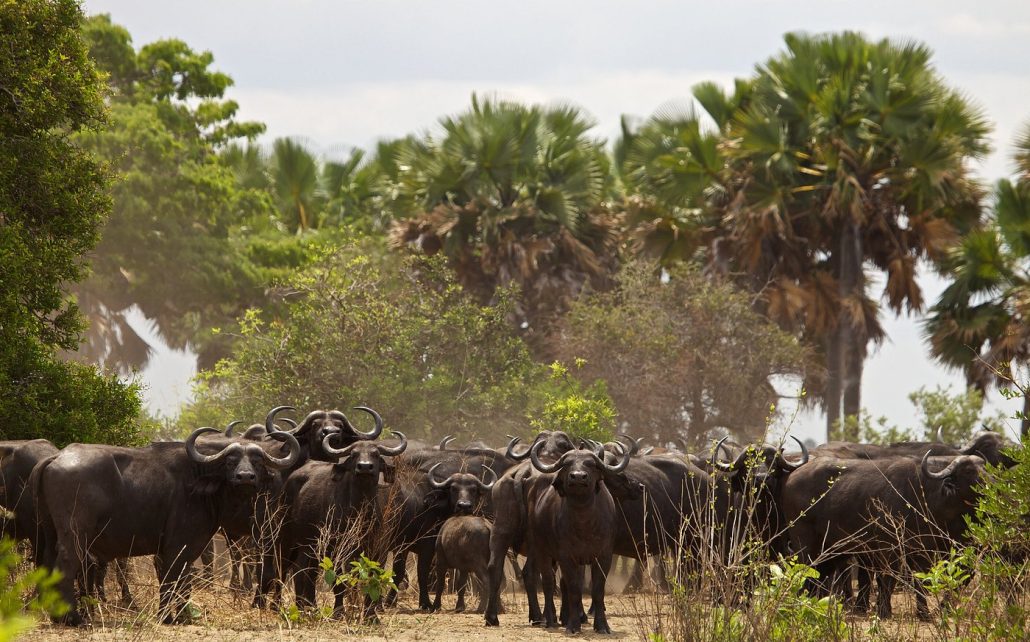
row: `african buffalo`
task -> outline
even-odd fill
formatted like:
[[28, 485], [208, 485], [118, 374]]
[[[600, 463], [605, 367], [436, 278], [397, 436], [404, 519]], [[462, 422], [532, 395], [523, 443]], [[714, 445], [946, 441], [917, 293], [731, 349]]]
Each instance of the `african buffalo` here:
[[[284, 491], [284, 503], [287, 507], [284, 521], [279, 532], [277, 547], [283, 560], [283, 574], [292, 570], [298, 607], [315, 607], [316, 581], [320, 559], [318, 552], [324, 549], [326, 556], [333, 558], [339, 547], [347, 548], [347, 563], [362, 553], [374, 559], [385, 556], [386, 549], [382, 542], [383, 516], [377, 497], [380, 474], [388, 484], [394, 480], [394, 467], [384, 459], [398, 456], [406, 449], [406, 441], [400, 432], [400, 445], [392, 448], [370, 441], [358, 441], [340, 449], [331, 446], [334, 435], [327, 432], [320, 451], [338, 459], [334, 462], [310, 461], [289, 476]], [[333, 587], [335, 596], [334, 611], [338, 616], [342, 613], [345, 586], [336, 583]], [[344, 541], [348, 531], [357, 541]], [[366, 609], [372, 608], [371, 602], [366, 600]]]
[[[183, 614], [184, 598], [172, 609], [175, 588], [188, 584], [187, 569], [222, 524], [250, 512], [258, 496], [281, 482], [280, 472], [291, 467], [300, 455], [300, 447], [293, 435], [279, 433], [268, 436], [281, 444], [244, 442], [233, 439], [205, 439], [200, 445], [214, 454], [202, 454], [197, 446], [200, 435], [221, 432], [211, 428], [195, 430], [185, 442], [163, 442], [140, 448], [73, 444], [38, 466], [33, 475], [47, 546], [44, 563], [63, 572], [60, 591], [65, 602], [75, 605], [74, 584], [90, 557], [101, 563], [120, 557], [153, 555], [160, 586], [160, 614], [164, 623], [172, 622]], [[68, 624], [82, 623], [81, 614], [74, 609], [65, 617]]]

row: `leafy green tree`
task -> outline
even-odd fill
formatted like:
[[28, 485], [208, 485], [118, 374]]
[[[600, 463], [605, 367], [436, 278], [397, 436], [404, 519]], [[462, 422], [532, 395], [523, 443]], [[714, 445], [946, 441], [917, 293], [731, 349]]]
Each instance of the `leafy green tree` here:
[[547, 108], [493, 100], [482, 100], [473, 95], [471, 109], [456, 116], [440, 119], [442, 133], [409, 140], [397, 152], [396, 188], [409, 209], [391, 230], [391, 245], [432, 255], [442, 253], [456, 272], [459, 282], [483, 301], [491, 301], [498, 289], [517, 284], [521, 291], [515, 322], [532, 336], [541, 337], [571, 299], [585, 287], [604, 288], [617, 263], [617, 223], [605, 205], [611, 189], [608, 159], [601, 142], [587, 136], [593, 124], [580, 110], [565, 106]]
[[909, 399], [916, 407], [921, 418], [923, 432], [922, 439], [934, 440], [937, 429], [941, 428], [942, 437], [947, 443], [961, 444], [978, 431], [985, 430], [1004, 432], [1005, 427], [1001, 414], [997, 412], [994, 416], [984, 415], [984, 398], [982, 393], [974, 387], [957, 394], [952, 394], [949, 388], [938, 386], [933, 390], [929, 390], [924, 387], [910, 394]]
[[762, 438], [771, 408], [780, 398], [773, 384], [776, 377], [800, 376], [805, 371], [807, 355], [796, 339], [753, 310], [750, 296], [729, 284], [713, 283], [688, 265], [671, 266], [664, 280], [656, 275], [652, 264], [642, 261], [629, 264], [619, 273], [617, 286], [610, 291], [583, 296], [573, 304], [561, 326], [560, 357], [569, 364], [581, 357], [586, 363], [575, 373], [587, 381], [604, 380], [619, 412], [619, 418], [635, 435], [648, 435], [666, 444], [683, 437], [698, 444], [722, 429], [745, 440]]
[[[1014, 156], [1017, 174], [1014, 180], [1003, 179], [995, 186], [994, 207], [989, 225], [965, 236], [960, 245], [950, 252], [942, 268], [950, 282], [930, 311], [923, 325], [934, 357], [940, 362], [963, 372], [968, 384], [983, 392], [993, 384], [1004, 390], [1017, 387], [1012, 382], [1024, 378], [1025, 370], [1030, 364], [1030, 332], [1025, 321], [1030, 305], [1030, 274], [1025, 267], [1030, 253], [1030, 123], [1017, 138]], [[1024, 395], [1024, 408], [1021, 415], [1023, 435], [1030, 431], [1030, 396]]]
[[212, 334], [210, 329], [229, 322], [246, 307], [257, 304], [264, 295], [264, 287], [233, 241], [236, 231], [245, 224], [260, 228], [272, 217], [271, 201], [261, 192], [239, 187], [231, 170], [217, 158], [216, 151], [231, 140], [254, 137], [264, 126], [236, 120], [237, 103], [222, 98], [232, 82], [227, 75], [210, 69], [213, 59], [209, 52], [195, 52], [179, 40], [162, 40], [134, 50], [128, 32], [103, 15], [87, 19], [84, 28], [92, 56], [109, 76], [111, 122], [108, 128], [79, 134], [76, 142], [103, 158], [118, 177], [112, 187], [113, 211], [92, 257], [94, 275], [74, 289], [80, 305], [91, 319], [83, 359], [107, 363], [124, 371], [143, 366], [150, 355], [150, 347], [127, 322], [126, 312], [137, 305], [167, 345], [197, 351], [201, 367], [210, 366], [227, 351], [227, 345]]
[[94, 246], [111, 204], [106, 190], [110, 179], [95, 156], [75, 143], [74, 136], [100, 128], [104, 122], [103, 84], [80, 33], [82, 17], [78, 4], [70, 0], [0, 1], [0, 30], [4, 35], [4, 49], [14, 55], [0, 56], [0, 294], [0, 437], [7, 439], [47, 437], [61, 445], [73, 440], [124, 443], [134, 441], [133, 421], [139, 411], [138, 388], [99, 373], [95, 367], [63, 362], [56, 357], [57, 350], [75, 350], [84, 324], [77, 307], [62, 289], [87, 275], [85, 256]]
[[448, 433], [502, 440], [504, 433], [524, 429], [542, 368], [531, 360], [523, 342], [513, 335], [506, 319], [512, 301], [504, 295], [498, 305], [484, 307], [469, 298], [440, 261], [405, 259], [388, 252], [374, 239], [341, 242], [338, 247], [322, 247], [312, 265], [297, 271], [283, 285], [290, 290], [278, 320], [266, 323], [256, 309], [241, 318], [234, 355], [201, 377], [196, 402], [184, 410], [178, 422], [182, 429], [226, 421], [231, 418], [260, 418], [273, 405], [288, 403], [302, 409], [367, 405], [382, 413], [389, 426], [416, 438]]

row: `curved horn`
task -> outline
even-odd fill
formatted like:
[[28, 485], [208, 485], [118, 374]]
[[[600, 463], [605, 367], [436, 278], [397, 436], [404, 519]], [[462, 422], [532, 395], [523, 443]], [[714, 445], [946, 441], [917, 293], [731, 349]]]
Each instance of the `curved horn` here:
[[686, 439], [681, 437], [677, 437], [675, 441], [678, 445], [682, 447], [682, 452], [685, 454], [689, 453], [691, 449], [689, 444]]
[[224, 436], [231, 438], [233, 437], [233, 430], [235, 426], [245, 423], [243, 420], [236, 420], [229, 423], [224, 432]]
[[542, 463], [537, 452], [542, 448], [545, 443], [544, 441], [538, 441], [529, 449], [529, 455], [534, 468], [543, 473], [553, 473], [559, 470], [564, 464], [564, 453], [555, 464], [550, 465]]
[[486, 491], [490, 491], [493, 487], [497, 480], [497, 476], [494, 470], [489, 467], [484, 467], [484, 473], [489, 473], [493, 477], [492, 481], [488, 484], [484, 483], [483, 480], [477, 480], [479, 486], [481, 490]]
[[[619, 473], [626, 469], [630, 462], [632, 455], [628, 452], [624, 452], [621, 461], [615, 465], [610, 465], [602, 458], [597, 458], [604, 468], [604, 469], [611, 473]], [[593, 456], [597, 457], [596, 452]]]
[[357, 444], [357, 442], [350, 444], [344, 448], [338, 449], [331, 445], [331, 440], [339, 434], [334, 432], [332, 433], [326, 434], [322, 441], [322, 447], [325, 452], [331, 456], [340, 457], [348, 456]]
[[713, 469], [717, 469], [726, 472], [730, 472], [733, 468], [724, 468], [729, 465], [719, 461], [718, 456], [720, 451], [726, 452], [728, 458], [729, 452], [724, 448], [723, 443], [730, 437], [726, 436], [717, 442], [716, 446], [712, 450], [712, 454], [710, 460], [710, 465]]
[[296, 411], [296, 408], [288, 405], [281, 406], [278, 406], [271, 409], [266, 416], [265, 421], [265, 428], [268, 433], [272, 433], [278, 430], [274, 425], [275, 418], [278, 413], [286, 411]]
[[935, 433], [935, 441], [938, 443], [945, 443], [943, 437], [943, 426], [939, 425]]
[[654, 451], [655, 447], [651, 446], [649, 446], [641, 451], [639, 454], [641, 456], [645, 456], [649, 455]]
[[781, 452], [777, 451], [777, 463], [779, 467], [789, 472], [793, 472], [802, 466], [808, 463], [810, 457], [807, 448], [803, 442], [795, 436], [791, 435], [791, 438], [795, 440], [801, 448], [802, 456], [802, 460], [797, 464], [793, 464], [789, 462], [783, 457]]
[[450, 485], [451, 481], [449, 477], [441, 482], [436, 480], [435, 475], [435, 470], [443, 464], [441, 463], [434, 464], [427, 473], [427, 477], [431, 487], [438, 490], [444, 490]]
[[521, 441], [519, 437], [512, 437], [507, 447], [505, 455], [509, 458], [518, 461], [526, 460], [530, 453], [531, 447], [520, 453], [516, 453], [514, 450], [516, 444]]
[[382, 433], [384, 426], [384, 422], [381, 416], [374, 410], [368, 407], [362, 406], [358, 406], [353, 409], [364, 412], [372, 416], [376, 425], [371, 432], [364, 433], [357, 430], [344, 419], [345, 423], [349, 426], [352, 432], [364, 440], [373, 440], [378, 438]]
[[447, 445], [455, 440], [454, 436], [447, 435], [439, 442], [438, 449], [442, 451], [447, 450]]
[[231, 449], [242, 447], [237, 443], [231, 443], [214, 455], [203, 455], [198, 452], [196, 448], [196, 439], [203, 434], [216, 433], [221, 433], [222, 431], [209, 427], [203, 427], [193, 431], [184, 444], [188, 455], [192, 461], [202, 464], [214, 463], [225, 457]]
[[281, 470], [289, 469], [299, 460], [301, 452], [301, 448], [296, 438], [288, 432], [281, 431], [269, 434], [265, 437], [286, 443], [289, 447], [289, 453], [286, 457], [280, 458], [275, 458], [263, 449], [261, 451], [263, 459], [272, 467]]
[[945, 479], [950, 476], [959, 463], [959, 458], [957, 457], [952, 460], [945, 469], [937, 473], [930, 471], [928, 467], [928, 460], [932, 453], [932, 450], [928, 450], [921, 460], [921, 471], [926, 477], [934, 479]]
[[391, 448], [382, 444], [377, 444], [377, 448], [380, 454], [384, 456], [397, 456], [404, 452], [408, 444], [406, 437], [403, 432], [397, 431], [392, 434], [399, 436], [400, 440], [399, 445]]
[[290, 427], [289, 430], [290, 432], [295, 431], [298, 425], [297, 422], [291, 419], [287, 418], [280, 418], [275, 421], [280, 421], [286, 424]]
[[[313, 410], [300, 423], [299, 428], [290, 431], [296, 436], [303, 436], [310, 428], [315, 420], [328, 416], [325, 410]], [[278, 431], [274, 424], [269, 429], [269, 425], [266, 421], [266, 429], [268, 429], [270, 433]]]
[[254, 424], [247, 428], [240, 436], [242, 439], [249, 440], [259, 439], [269, 434], [262, 424]]

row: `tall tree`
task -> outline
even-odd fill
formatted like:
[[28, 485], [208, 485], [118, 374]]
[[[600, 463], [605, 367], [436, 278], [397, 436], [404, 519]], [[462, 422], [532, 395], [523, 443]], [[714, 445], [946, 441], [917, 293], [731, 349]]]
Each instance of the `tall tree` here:
[[[1004, 388], [1025, 381], [1030, 360], [1030, 272], [1027, 267], [1030, 256], [1030, 122], [1017, 137], [1014, 153], [1016, 178], [1000, 180], [995, 187], [992, 225], [967, 235], [959, 246], [950, 253], [943, 267], [951, 282], [931, 309], [923, 325], [933, 356], [940, 362], [963, 371], [969, 384], [984, 393], [991, 384]], [[1030, 429], [1030, 394], [1025, 394], [1021, 429], [1024, 436]]]
[[587, 136], [594, 124], [577, 109], [565, 106], [548, 108], [494, 100], [481, 100], [474, 95], [469, 111], [441, 120], [442, 133], [409, 141], [398, 150], [398, 189], [408, 206], [407, 217], [397, 222], [390, 235], [394, 247], [409, 247], [428, 254], [444, 253], [464, 286], [486, 301], [494, 297], [498, 286], [519, 285], [522, 294], [515, 321], [531, 336], [542, 337], [555, 317], [579, 291], [588, 286], [603, 287], [615, 265], [616, 248], [615, 222], [605, 205], [610, 187], [609, 166], [602, 142]]
[[196, 52], [180, 40], [161, 40], [135, 50], [128, 32], [103, 15], [87, 19], [84, 29], [93, 58], [109, 76], [111, 127], [79, 135], [79, 143], [103, 157], [115, 172], [112, 215], [93, 255], [94, 275], [74, 290], [91, 321], [82, 357], [108, 363], [125, 371], [142, 366], [150, 356], [150, 346], [128, 323], [126, 314], [137, 305], [167, 345], [198, 352], [201, 366], [210, 366], [227, 352], [224, 336], [213, 334], [212, 329], [230, 322], [245, 308], [261, 300], [264, 287], [233, 240], [234, 231], [243, 224], [260, 225], [272, 216], [271, 202], [259, 192], [238, 186], [230, 169], [218, 159], [216, 151], [230, 141], [256, 136], [264, 126], [236, 120], [237, 103], [224, 99], [224, 91], [233, 83], [228, 76], [210, 68], [214, 57], [208, 52]]
[[7, 439], [47, 437], [62, 445], [71, 441], [131, 442], [135, 439], [134, 422], [140, 407], [137, 387], [100, 374], [94, 367], [62, 362], [54, 352], [75, 349], [84, 323], [74, 302], [63, 289], [89, 272], [84, 255], [93, 247], [110, 208], [109, 177], [95, 157], [73, 141], [76, 134], [97, 129], [105, 123], [104, 86], [81, 35], [81, 8], [72, 0], [4, 0], [0, 2], [0, 33], [4, 34], [3, 54], [0, 58], [0, 437]]
[[759, 304], [772, 319], [796, 331], [822, 350], [826, 364], [824, 381], [810, 383], [821, 389], [828, 429], [845, 416], [859, 413], [861, 378], [869, 344], [883, 339], [877, 300], [871, 293], [867, 270], [885, 272], [884, 300], [893, 312], [922, 310], [923, 298], [915, 273], [919, 259], [941, 260], [960, 235], [979, 225], [981, 189], [968, 173], [967, 162], [986, 153], [988, 126], [978, 109], [944, 82], [932, 67], [930, 49], [915, 42], [870, 41], [853, 32], [816, 36], [788, 33], [785, 50], [765, 63], [729, 97], [709, 83], [695, 87], [695, 96], [714, 121], [720, 141], [696, 128], [696, 117], [678, 125], [682, 143], [650, 145], [660, 153], [649, 155], [645, 135], [626, 158], [644, 158], [635, 180], [656, 182], [663, 190], [651, 190], [664, 210], [688, 214], [681, 227], [702, 235], [693, 245], [705, 248], [711, 269], [740, 278], [759, 294]]

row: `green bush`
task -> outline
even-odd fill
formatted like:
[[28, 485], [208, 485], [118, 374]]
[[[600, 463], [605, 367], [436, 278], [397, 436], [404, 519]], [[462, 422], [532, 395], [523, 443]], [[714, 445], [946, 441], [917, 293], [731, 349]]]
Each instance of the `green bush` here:
[[177, 423], [182, 433], [200, 425], [224, 425], [231, 419], [259, 420], [273, 405], [292, 404], [305, 412], [314, 408], [341, 408], [364, 404], [380, 412], [390, 428], [421, 438], [448, 433], [460, 436], [502, 440], [505, 433], [523, 430], [527, 424], [525, 412], [544, 373], [532, 360], [523, 341], [512, 333], [507, 317], [513, 300], [503, 291], [494, 305], [482, 306], [467, 296], [440, 260], [405, 259], [387, 254], [367, 240], [356, 239], [333, 251], [324, 251], [311, 267], [297, 272], [279, 286], [284, 295], [279, 318], [269, 321], [254, 309], [239, 319], [235, 355], [197, 378], [196, 401], [184, 410]]
[[[58, 572], [40, 568], [35, 569], [26, 574], [16, 577], [21, 558], [16, 551], [16, 545], [12, 540], [5, 538], [0, 541], [0, 642], [7, 642], [25, 634], [35, 626], [37, 618], [44, 612], [59, 617], [67, 612], [68, 606], [61, 601], [56, 586], [61, 577]], [[34, 597], [26, 603], [23, 596], [34, 592]]]
[[[555, 361], [550, 367], [551, 373], [548, 384], [545, 388], [543, 406], [535, 418], [531, 419], [531, 426], [538, 430], [561, 430], [576, 438], [591, 439], [603, 443], [614, 439], [616, 411], [613, 403], [607, 392], [605, 381], [597, 380], [585, 387], [576, 379], [572, 377], [567, 367]], [[576, 360], [575, 369], [582, 368], [586, 363], [582, 360]]]

